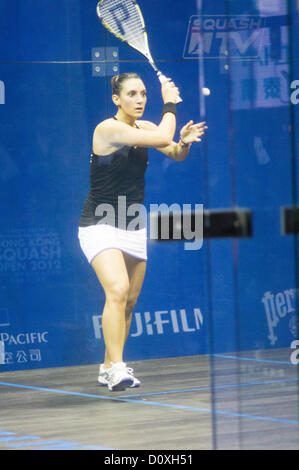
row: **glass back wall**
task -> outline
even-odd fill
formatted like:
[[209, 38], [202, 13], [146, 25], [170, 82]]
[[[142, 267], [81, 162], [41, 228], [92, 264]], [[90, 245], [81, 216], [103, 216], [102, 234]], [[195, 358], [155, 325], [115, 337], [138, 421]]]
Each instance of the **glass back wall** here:
[[200, 107], [209, 125], [208, 141], [205, 146], [206, 180], [205, 197], [210, 208], [230, 207], [240, 211], [250, 211], [252, 234], [248, 237], [208, 241], [208, 262], [210, 298], [209, 318], [210, 322], [211, 370], [214, 431], [214, 447], [242, 449], [263, 448], [295, 448], [298, 444], [298, 194], [298, 113], [296, 88], [298, 84], [298, 17], [297, 2], [223, 0], [219, 2], [198, 1], [197, 31], [198, 47], [194, 51], [199, 60], [200, 87], [205, 86], [211, 90], [211, 96], [200, 95]]

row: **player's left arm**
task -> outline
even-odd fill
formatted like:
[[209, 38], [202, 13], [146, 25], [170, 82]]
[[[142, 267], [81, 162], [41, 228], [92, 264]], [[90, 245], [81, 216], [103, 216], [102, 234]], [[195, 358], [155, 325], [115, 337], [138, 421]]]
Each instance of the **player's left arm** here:
[[[189, 121], [180, 131], [180, 141], [177, 143], [173, 141], [171, 144], [165, 147], [156, 147], [156, 151], [157, 150], [176, 161], [181, 161], [185, 160], [189, 153], [190, 148], [192, 143], [197, 142], [201, 142], [201, 138], [204, 134], [207, 127], [205, 122], [194, 124], [193, 121]], [[153, 130], [156, 126], [154, 123], [147, 121], [139, 121], [139, 125], [144, 128], [149, 130]]]

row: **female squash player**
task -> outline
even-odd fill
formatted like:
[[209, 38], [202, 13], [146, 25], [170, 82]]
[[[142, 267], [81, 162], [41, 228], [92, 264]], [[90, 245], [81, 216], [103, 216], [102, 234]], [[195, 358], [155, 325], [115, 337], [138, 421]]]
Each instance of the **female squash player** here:
[[140, 222], [137, 226], [133, 224], [136, 213], [130, 212], [130, 208], [143, 204], [145, 180], [144, 176], [148, 162], [148, 148], [155, 148], [172, 159], [182, 161], [187, 157], [191, 144], [199, 141], [206, 128], [205, 123], [193, 124], [192, 120], [181, 129], [179, 143], [173, 142], [176, 126], [176, 103], [180, 92], [169, 78], [162, 86], [163, 116], [158, 126], [150, 122], [141, 120], [147, 100], [145, 84], [135, 72], [116, 76], [111, 79], [112, 91], [112, 99], [117, 108], [116, 116], [100, 123], [94, 131], [90, 170], [90, 190], [81, 214], [79, 230], [79, 241], [83, 251], [94, 270], [105, 292], [105, 303], [102, 319], [102, 325], [105, 344], [105, 358], [100, 367], [98, 382], [109, 387], [110, 391], [123, 390], [127, 387], [135, 387], [140, 385], [140, 381], [134, 377], [133, 372], [123, 361], [123, 349], [130, 330], [132, 313], [141, 289], [145, 275], [147, 255], [146, 240], [146, 229]]

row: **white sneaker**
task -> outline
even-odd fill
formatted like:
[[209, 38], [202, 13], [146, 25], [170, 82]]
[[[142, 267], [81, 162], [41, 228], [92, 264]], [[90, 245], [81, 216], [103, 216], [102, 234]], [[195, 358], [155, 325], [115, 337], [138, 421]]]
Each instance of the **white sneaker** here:
[[[101, 364], [99, 368], [98, 383], [103, 386], [107, 386], [108, 385], [111, 372], [111, 368], [105, 368], [104, 364]], [[133, 375], [134, 371], [132, 368], [127, 367], [127, 371], [133, 378], [133, 384], [129, 386], [131, 387], [129, 388], [136, 388], [140, 386], [141, 382]]]
[[127, 370], [126, 363], [122, 362], [118, 362], [120, 363], [113, 363], [112, 366], [109, 371], [109, 375], [108, 388], [111, 391], [121, 391], [128, 387], [132, 385], [134, 381], [133, 377]]
[[101, 364], [99, 369], [98, 382], [100, 384], [104, 386], [107, 386], [108, 384], [111, 371], [111, 368], [105, 368], [104, 364]]
[[133, 373], [134, 375], [134, 369], [128, 367], [127, 370], [129, 374], [133, 377], [133, 384], [129, 387], [132, 388], [136, 388], [140, 386], [141, 384], [140, 380], [139, 380], [135, 377], [134, 377]]

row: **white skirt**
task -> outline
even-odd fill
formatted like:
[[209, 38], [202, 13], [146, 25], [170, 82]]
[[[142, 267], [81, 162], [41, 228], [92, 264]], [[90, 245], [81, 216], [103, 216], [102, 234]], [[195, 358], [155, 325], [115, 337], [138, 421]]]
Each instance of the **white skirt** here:
[[79, 227], [78, 236], [81, 248], [90, 264], [96, 256], [103, 251], [109, 249], [118, 249], [135, 257], [147, 261], [147, 241], [146, 228], [135, 231], [129, 231], [121, 229], [109, 225], [100, 224], [84, 227]]

